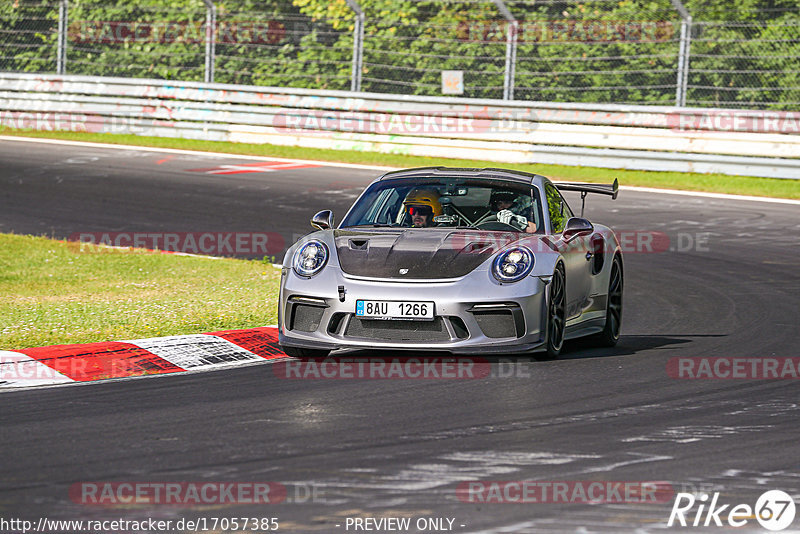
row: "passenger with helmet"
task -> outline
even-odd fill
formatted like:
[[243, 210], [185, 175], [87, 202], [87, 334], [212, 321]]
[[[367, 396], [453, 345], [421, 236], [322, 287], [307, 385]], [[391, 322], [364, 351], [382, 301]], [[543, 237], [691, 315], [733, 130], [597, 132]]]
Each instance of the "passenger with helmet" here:
[[526, 217], [515, 212], [525, 208], [517, 197], [516, 193], [506, 190], [493, 190], [490, 196], [489, 207], [496, 215], [498, 221], [502, 223], [510, 225], [517, 229], [526, 233], [536, 233], [536, 225], [532, 221], [528, 221]]
[[408, 215], [412, 227], [420, 228], [432, 226], [434, 217], [442, 215], [443, 211], [439, 198], [439, 194], [435, 191], [428, 189], [415, 189], [410, 191], [403, 202], [404, 209]]

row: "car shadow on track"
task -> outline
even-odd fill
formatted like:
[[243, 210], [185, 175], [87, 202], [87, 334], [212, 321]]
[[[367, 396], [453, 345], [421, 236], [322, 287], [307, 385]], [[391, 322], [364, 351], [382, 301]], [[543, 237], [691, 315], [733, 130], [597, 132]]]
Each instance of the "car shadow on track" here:
[[592, 340], [587, 338], [581, 338], [565, 342], [559, 359], [578, 359], [614, 356], [625, 356], [638, 354], [643, 351], [661, 349], [672, 346], [680, 345], [692, 342], [692, 338], [703, 337], [725, 337], [725, 334], [687, 334], [683, 335], [665, 336], [631, 335], [624, 335], [620, 337], [618, 344], [614, 347], [607, 347], [599, 348], [594, 345]]
[[[583, 338], [566, 341], [562, 350], [559, 360], [569, 360], [634, 355], [644, 351], [657, 349], [689, 343], [696, 337], [724, 337], [724, 335], [689, 335], [663, 336], [632, 335], [621, 336], [617, 346], [609, 348], [598, 348], [591, 339]], [[330, 358], [397, 358], [401, 359], [408, 358], [433, 359], [444, 358], [477, 358], [490, 362], [508, 361], [510, 359], [530, 360], [542, 356], [544, 352], [520, 354], [494, 354], [486, 355], [476, 354], [469, 356], [455, 356], [447, 352], [427, 351], [422, 350], [404, 351], [342, 350], [331, 354]]]

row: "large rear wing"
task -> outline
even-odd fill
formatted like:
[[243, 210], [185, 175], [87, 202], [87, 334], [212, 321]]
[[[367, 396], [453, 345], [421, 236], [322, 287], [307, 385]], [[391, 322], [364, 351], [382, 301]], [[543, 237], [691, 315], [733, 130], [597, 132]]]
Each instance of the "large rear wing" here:
[[612, 197], [612, 201], [617, 199], [619, 188], [618, 180], [616, 178], [612, 184], [571, 183], [553, 183], [559, 191], [577, 191], [581, 192], [581, 200], [582, 204], [581, 209], [581, 217], [583, 217], [585, 202], [585, 198], [588, 193], [594, 193], [608, 195]]

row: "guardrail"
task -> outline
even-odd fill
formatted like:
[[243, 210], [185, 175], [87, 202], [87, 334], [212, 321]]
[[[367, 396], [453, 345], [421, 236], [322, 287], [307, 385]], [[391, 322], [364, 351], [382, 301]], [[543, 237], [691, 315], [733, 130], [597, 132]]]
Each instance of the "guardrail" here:
[[0, 73], [0, 124], [17, 128], [83, 131], [339, 149], [493, 161], [509, 164], [536, 163], [756, 176], [800, 179], [800, 113], [643, 106], [549, 103], [394, 95], [116, 78]]

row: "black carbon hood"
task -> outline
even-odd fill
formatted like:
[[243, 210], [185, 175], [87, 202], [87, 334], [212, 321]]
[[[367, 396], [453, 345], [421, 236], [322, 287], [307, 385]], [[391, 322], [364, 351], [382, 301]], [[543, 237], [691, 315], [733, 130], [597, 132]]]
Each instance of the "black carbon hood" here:
[[347, 274], [366, 277], [408, 279], [436, 279], [461, 277], [471, 272], [501, 248], [525, 236], [511, 232], [486, 232], [428, 228], [424, 229], [411, 229], [397, 230], [363, 231], [335, 230], [334, 236], [340, 267]]

